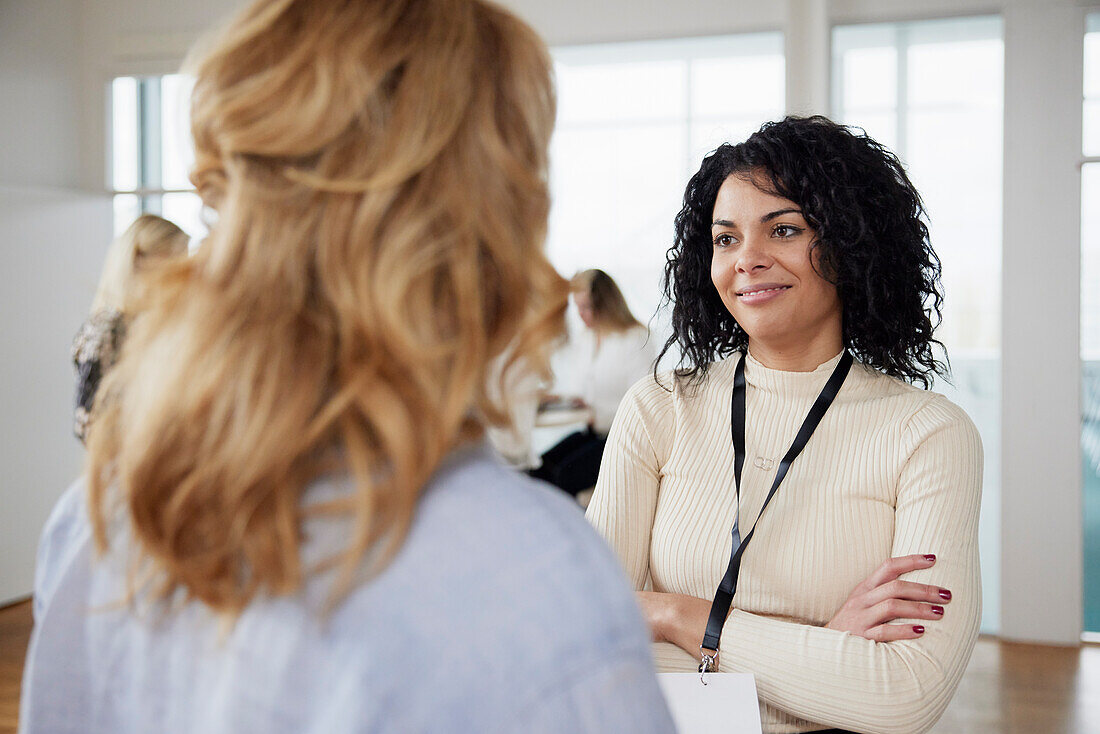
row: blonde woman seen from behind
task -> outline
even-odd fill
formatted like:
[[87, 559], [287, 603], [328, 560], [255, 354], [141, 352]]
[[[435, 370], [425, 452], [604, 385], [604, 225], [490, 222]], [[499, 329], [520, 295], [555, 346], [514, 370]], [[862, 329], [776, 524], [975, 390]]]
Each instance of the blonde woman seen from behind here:
[[196, 256], [156, 273], [122, 357], [103, 384], [110, 394], [89, 437], [86, 477], [66, 494], [43, 532], [34, 600], [36, 624], [24, 674], [21, 732], [504, 732], [667, 732], [673, 729], [652, 669], [643, 621], [612, 555], [567, 500], [504, 466], [483, 444], [484, 425], [505, 419], [487, 384], [505, 350], [545, 373], [548, 347], [561, 332], [568, 289], [541, 252], [548, 209], [547, 150], [554, 114], [550, 55], [532, 31], [509, 13], [481, 0], [265, 0], [251, 4], [192, 58], [195, 185], [219, 219]]
[[127, 319], [133, 315], [134, 302], [139, 299], [137, 286], [142, 278], [169, 259], [186, 255], [189, 238], [187, 233], [171, 222], [156, 215], [145, 214], [138, 217], [110, 246], [89, 317], [79, 329], [72, 346], [72, 357], [77, 374], [74, 433], [82, 441], [86, 440], [93, 405], [100, 381], [116, 360], [125, 334]]

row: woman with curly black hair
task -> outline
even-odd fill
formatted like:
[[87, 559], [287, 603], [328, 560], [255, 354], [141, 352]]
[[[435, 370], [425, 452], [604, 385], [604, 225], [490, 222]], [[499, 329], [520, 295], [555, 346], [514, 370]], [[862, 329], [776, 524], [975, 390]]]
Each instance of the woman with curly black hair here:
[[938, 260], [930, 245], [922, 202], [897, 157], [868, 137], [820, 117], [788, 118], [766, 125], [740, 145], [723, 145], [707, 157], [688, 184], [665, 270], [665, 292], [673, 307], [673, 333], [663, 351], [680, 348], [680, 368], [636, 383], [619, 407], [588, 516], [623, 561], [650, 625], [658, 667], [666, 671], [713, 670], [754, 673], [766, 732], [811, 732], [834, 727], [867, 732], [921, 732], [934, 725], [956, 689], [977, 637], [981, 610], [977, 532], [983, 450], [976, 429], [962, 410], [928, 388], [934, 376], [946, 374], [933, 334], [942, 304]]

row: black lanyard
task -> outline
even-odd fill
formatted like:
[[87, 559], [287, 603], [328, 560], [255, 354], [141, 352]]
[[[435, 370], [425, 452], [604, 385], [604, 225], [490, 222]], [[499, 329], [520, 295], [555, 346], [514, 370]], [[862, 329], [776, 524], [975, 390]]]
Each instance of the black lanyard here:
[[[736, 589], [739, 571], [744, 552], [752, 538], [760, 518], [785, 477], [792, 463], [805, 447], [816, 428], [836, 397], [853, 363], [852, 355], [846, 350], [808, 413], [791, 446], [781, 460], [769, 492], [749, 533], [739, 542], [739, 513], [733, 529], [733, 547], [729, 564], [714, 597], [701, 647], [702, 657], [700, 672], [713, 671], [723, 627], [730, 610]], [[742, 355], [736, 368], [731, 407], [732, 438], [735, 450], [735, 480], [739, 507], [740, 484], [745, 455], [745, 395], [746, 391], [745, 368], [746, 355]]]

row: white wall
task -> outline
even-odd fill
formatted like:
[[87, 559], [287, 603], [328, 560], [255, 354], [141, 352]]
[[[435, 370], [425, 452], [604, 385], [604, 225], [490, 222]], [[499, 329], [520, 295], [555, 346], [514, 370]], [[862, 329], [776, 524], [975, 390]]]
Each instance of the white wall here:
[[0, 331], [4, 336], [4, 355], [0, 369], [0, 494], [0, 604], [30, 592], [37, 538], [55, 500], [79, 473], [83, 450], [72, 432], [74, 380], [68, 345], [88, 310], [111, 231], [111, 215], [103, 197], [54, 189], [0, 189], [0, 259], [4, 264], [4, 285], [0, 292]]
[[4, 264], [0, 293], [0, 332], [3, 336], [3, 356], [0, 360], [0, 604], [30, 593], [37, 536], [55, 500], [78, 473], [82, 451], [72, 433], [73, 373], [68, 354], [69, 344], [88, 308], [111, 229], [110, 201], [102, 194], [78, 193], [81, 106], [78, 73], [81, 46], [78, 22], [79, 0], [0, 0], [0, 173], [0, 261]]
[[81, 113], [78, 84], [75, 75], [79, 62], [79, 30], [73, 21], [79, 5], [77, 0], [0, 0], [0, 141], [0, 184], [32, 186], [69, 186], [75, 182], [78, 169], [79, 118]]
[[782, 27], [786, 13], [784, 2], [769, 0], [686, 0], [679, 2], [656, 0], [501, 0], [501, 4], [511, 8], [530, 23], [550, 45], [558, 45], [718, 35], [741, 32], [777, 30]]

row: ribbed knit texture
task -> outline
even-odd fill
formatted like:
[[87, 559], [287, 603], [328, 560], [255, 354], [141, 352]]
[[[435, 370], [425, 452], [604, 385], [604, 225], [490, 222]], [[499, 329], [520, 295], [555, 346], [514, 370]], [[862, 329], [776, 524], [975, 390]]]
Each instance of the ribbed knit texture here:
[[[765, 733], [803, 732], [832, 727], [869, 732], [922, 732], [933, 726], [952, 696], [976, 642], [981, 610], [977, 532], [981, 490], [982, 450], [978, 432], [964, 412], [941, 395], [917, 389], [856, 362], [835, 401], [766, 510], [743, 560], [736, 596], [721, 641], [721, 671], [755, 674]], [[696, 388], [676, 384], [670, 393], [649, 377], [635, 384], [622, 402], [610, 435], [587, 518], [615, 550], [634, 586], [712, 599], [730, 558], [732, 525], [737, 514], [730, 404], [737, 356], [713, 365], [704, 383]], [[780, 460], [838, 360], [838, 356], [809, 373], [768, 369], [749, 355], [746, 367], [746, 453], [740, 503], [742, 538], [754, 525]], [[942, 619], [920, 622], [927, 630], [919, 640], [882, 643], [824, 628], [856, 586], [889, 557], [936, 553], [936, 565], [903, 578], [949, 589], [954, 595]], [[699, 657], [670, 644], [655, 644], [659, 671], [695, 671]], [[673, 387], [670, 374], [661, 381]]]

